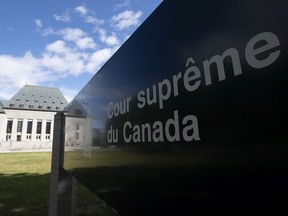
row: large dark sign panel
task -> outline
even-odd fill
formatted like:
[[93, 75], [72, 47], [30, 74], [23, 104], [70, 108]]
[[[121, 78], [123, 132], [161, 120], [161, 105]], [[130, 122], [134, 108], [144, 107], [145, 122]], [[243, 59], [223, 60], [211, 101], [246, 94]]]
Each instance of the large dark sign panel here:
[[242, 1], [167, 1], [163, 2], [160, 6], [90, 81], [71, 103], [67, 110], [66, 127], [66, 139], [65, 168], [96, 194], [123, 215], [186, 215], [185, 212], [201, 212], [214, 209], [233, 209], [254, 208], [264, 212], [269, 208], [282, 208], [286, 205], [288, 189], [288, 145], [287, 121], [288, 101], [288, 39], [288, 4], [287, 0], [271, 1], [246, 0]]

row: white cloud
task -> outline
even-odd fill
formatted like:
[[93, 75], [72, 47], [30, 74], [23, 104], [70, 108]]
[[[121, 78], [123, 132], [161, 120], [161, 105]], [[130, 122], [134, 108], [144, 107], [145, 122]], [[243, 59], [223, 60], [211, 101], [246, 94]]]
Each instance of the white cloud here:
[[[76, 77], [82, 74], [88, 72], [93, 74], [97, 72], [101, 67], [113, 54], [120, 46], [115, 46], [95, 51], [91, 50], [87, 51], [87, 44], [95, 44], [90, 39], [85, 32], [80, 29], [67, 29], [62, 32], [58, 31], [56, 35], [60, 35], [64, 38], [55, 41], [47, 45], [40, 56], [35, 56], [29, 51], [22, 56], [17, 57], [8, 55], [0, 55], [0, 84], [1, 88], [0, 95], [0, 99], [10, 99], [13, 94], [20, 88], [22, 88], [25, 84], [38, 85], [49, 82], [54, 82], [71, 75]], [[68, 100], [75, 96], [72, 94], [68, 94], [69, 90], [64, 93]], [[118, 44], [112, 41], [111, 39], [110, 44]]]
[[102, 25], [106, 22], [104, 20], [96, 18], [97, 17], [93, 16], [88, 14], [92, 12], [88, 12], [88, 10], [85, 6], [81, 5], [83, 6], [79, 6], [74, 8], [76, 12], [80, 14], [84, 19], [85, 22], [88, 23], [98, 26]]
[[121, 8], [130, 6], [132, 2], [132, 0], [124, 0], [124, 2], [116, 4], [114, 7], [116, 10], [118, 9], [122, 9]]
[[43, 24], [42, 26], [42, 21], [39, 19], [35, 19], [34, 21], [38, 29], [39, 27], [39, 29], [42, 28]]
[[48, 28], [44, 30], [42, 34], [43, 36], [56, 35], [60, 35], [62, 36], [64, 41], [69, 42], [73, 42], [79, 50], [80, 49], [84, 50], [87, 49], [94, 49], [98, 46], [97, 45], [93, 39], [92, 37], [88, 36], [88, 33], [84, 32], [82, 29], [78, 28], [65, 28], [61, 30], [57, 31], [51, 28]]
[[42, 36], [46, 36], [53, 35], [57, 34], [57, 33], [53, 28], [49, 27], [47, 29], [46, 27], [43, 31], [42, 29]]
[[23, 87], [26, 84], [37, 85], [41, 85], [41, 83], [58, 81], [60, 79], [69, 75], [76, 76], [86, 72], [85, 70], [90, 56], [91, 54], [79, 51], [80, 50], [68, 46], [65, 41], [59, 40], [47, 45], [41, 56], [37, 57], [30, 52], [26, 52], [25, 55], [18, 57], [7, 55], [0, 55], [0, 83], [1, 89], [0, 98], [5, 99], [9, 99], [18, 89]]
[[59, 15], [55, 14], [53, 15], [56, 20], [58, 21], [67, 22], [71, 22], [72, 20], [71, 15], [70, 17], [69, 12], [67, 9], [63, 14]]
[[86, 33], [82, 30], [78, 28], [66, 28], [62, 30], [61, 29], [60, 34], [62, 34], [64, 39], [70, 41], [75, 41], [82, 37], [86, 36]]
[[30, 52], [26, 52], [23, 57], [15, 57], [8, 55], [0, 55], [0, 76], [1, 96], [6, 99], [7, 96], [12, 96], [8, 94], [14, 89], [19, 89], [24, 86], [26, 83], [36, 85], [40, 83], [51, 79], [51, 73], [45, 71], [45, 72], [41, 69], [41, 65], [39, 59], [35, 58]]
[[94, 49], [96, 48], [96, 44], [92, 38], [90, 37], [85, 37], [83, 38], [79, 38], [76, 42], [78, 48], [79, 46], [79, 48], [84, 50], [85, 49]]
[[0, 58], [0, 71], [1, 81], [13, 81], [12, 85], [16, 87], [18, 87], [23, 86], [29, 79], [29, 83], [34, 84], [38, 83], [39, 81], [43, 81], [47, 79], [47, 73], [46, 75], [41, 73], [41, 71], [38, 59], [34, 58], [31, 52], [26, 52], [24, 56], [22, 57], [14, 57], [6, 55], [1, 55]]
[[108, 45], [109, 46], [116, 46], [120, 44], [120, 42], [114, 32], [111, 35], [107, 36], [106, 31], [102, 28], [98, 30], [99, 36], [100, 41]]
[[46, 46], [46, 49], [42, 56], [41, 61], [41, 66], [47, 70], [52, 71], [54, 71], [59, 76], [64, 76], [64, 77], [70, 74], [73, 75], [77, 76], [82, 73], [84, 72], [86, 61], [87, 60], [89, 55], [86, 53], [80, 52], [72, 48], [67, 46], [65, 42], [61, 40], [59, 40]]
[[[84, 73], [88, 73], [95, 74], [117, 50], [121, 45], [116, 33], [107, 31], [99, 26], [106, 22], [95, 17], [93, 13], [84, 6], [75, 7], [75, 10], [80, 16], [84, 22], [92, 24], [96, 31], [101, 42], [101, 50], [97, 45], [94, 39], [86, 32], [79, 28], [70, 28], [58, 29], [50, 27], [43, 27], [42, 21], [39, 18], [34, 20], [35, 25], [42, 36], [46, 36], [45, 41], [55, 39], [46, 45], [43, 49], [42, 53], [34, 56], [31, 51], [27, 51], [24, 55], [17, 56], [5, 55], [0, 55], [0, 99], [10, 99], [12, 95], [26, 84], [37, 85], [42, 85], [46, 83], [56, 83], [61, 79], [70, 76], [77, 77]], [[112, 26], [118, 30], [122, 30], [129, 27], [138, 25], [142, 12], [126, 11], [112, 17], [110, 21]], [[66, 22], [71, 21], [74, 15], [67, 10], [62, 14], [54, 14], [54, 18], [59, 21]], [[68, 89], [63, 86], [60, 88], [68, 100], [72, 99], [78, 91], [77, 89]]]
[[132, 26], [136, 26], [139, 25], [140, 21], [140, 17], [141, 17], [143, 13], [140, 11], [135, 12], [128, 10], [125, 11], [119, 14], [112, 17], [111, 20], [111, 25], [118, 30], [122, 30], [128, 28]]
[[120, 46], [116, 46], [112, 48], [105, 48], [97, 51], [93, 53], [89, 61], [86, 66], [86, 70], [90, 72], [90, 73], [94, 73], [98, 72], [98, 71], [109, 58], [116, 52], [119, 47]]
[[88, 12], [85, 6], [83, 5], [81, 6], [75, 7], [75, 11], [79, 13], [81, 15], [86, 15]]
[[93, 24], [97, 26], [103, 25], [105, 22], [105, 21], [92, 16], [85, 16], [84, 19], [85, 22], [88, 23]]
[[71, 41], [75, 43], [79, 49], [94, 49], [96, 48], [96, 44], [93, 39], [94, 38], [89, 37], [85, 32], [78, 28], [66, 28], [62, 30], [61, 29], [60, 33], [63, 37], [64, 40]]
[[65, 41], [61, 40], [58, 40], [52, 43], [47, 45], [46, 47], [46, 51], [53, 53], [63, 53], [67, 52], [67, 50], [66, 46]]

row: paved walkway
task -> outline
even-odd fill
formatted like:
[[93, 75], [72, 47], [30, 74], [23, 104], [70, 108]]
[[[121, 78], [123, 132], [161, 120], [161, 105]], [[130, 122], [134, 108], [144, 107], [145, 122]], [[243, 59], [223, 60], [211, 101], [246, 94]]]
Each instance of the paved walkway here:
[[52, 152], [52, 150], [50, 149], [44, 149], [40, 150], [42, 149], [33, 150], [29, 149], [31, 150], [27, 149], [28, 150], [19, 149], [11, 149], [9, 150], [5, 149], [1, 149], [0, 147], [0, 154], [3, 153], [19, 153], [24, 152], [22, 153], [27, 152]]

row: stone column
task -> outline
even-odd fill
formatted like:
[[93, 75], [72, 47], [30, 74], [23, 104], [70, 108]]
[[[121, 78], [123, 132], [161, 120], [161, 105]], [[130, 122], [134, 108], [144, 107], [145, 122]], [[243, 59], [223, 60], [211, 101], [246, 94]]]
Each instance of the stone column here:
[[45, 140], [46, 130], [46, 120], [44, 119], [42, 120], [41, 131], [41, 138], [40, 139], [43, 144], [43, 141], [47, 141]]
[[32, 123], [33, 121], [32, 126], [31, 141], [36, 141], [36, 135], [37, 123], [37, 119], [34, 119], [33, 118]]
[[12, 126], [11, 137], [11, 141], [13, 142], [16, 142], [17, 138], [17, 127], [18, 119], [14, 118], [13, 117], [12, 123], [13, 121]]

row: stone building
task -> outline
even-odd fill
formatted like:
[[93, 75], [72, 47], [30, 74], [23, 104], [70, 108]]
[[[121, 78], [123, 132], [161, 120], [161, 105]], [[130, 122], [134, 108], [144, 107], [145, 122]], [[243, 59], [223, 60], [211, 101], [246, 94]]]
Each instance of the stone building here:
[[61, 92], [56, 88], [55, 88], [26, 85], [21, 89], [8, 101], [0, 101], [0, 149], [9, 150], [18, 149], [16, 150], [35, 149], [51, 149], [53, 137], [54, 115], [59, 111], [63, 111], [67, 105], [67, 101]]

